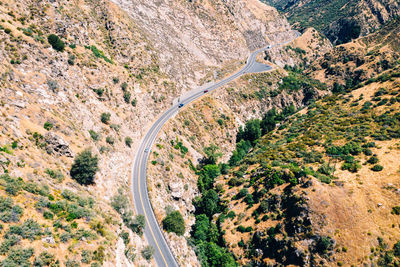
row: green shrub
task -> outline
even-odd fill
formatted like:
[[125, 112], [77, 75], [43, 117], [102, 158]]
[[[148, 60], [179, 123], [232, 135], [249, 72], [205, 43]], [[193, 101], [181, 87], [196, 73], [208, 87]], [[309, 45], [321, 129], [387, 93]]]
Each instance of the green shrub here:
[[65, 232], [61, 234], [60, 237], [60, 241], [64, 243], [68, 242], [72, 237], [70, 233], [69, 232]]
[[111, 136], [107, 136], [106, 138], [106, 142], [111, 145], [114, 145], [115, 141], [115, 139]]
[[144, 215], [139, 214], [132, 219], [131, 219], [128, 221], [127, 222], [128, 227], [134, 232], [142, 236], [145, 225], [145, 219]]
[[42, 252], [35, 258], [33, 266], [35, 267], [46, 266], [55, 266], [56, 264], [56, 260], [54, 254], [52, 254], [46, 251]]
[[342, 167], [340, 168], [343, 170], [347, 170], [353, 173], [359, 172], [357, 171], [361, 169], [361, 165], [356, 161], [355, 161], [351, 163], [347, 162], [343, 163]]
[[81, 262], [87, 264], [89, 264], [92, 260], [93, 256], [93, 252], [89, 250], [82, 250], [81, 255]]
[[105, 124], [109, 124], [111, 118], [111, 114], [109, 113], [102, 113], [101, 116], [101, 122]]
[[130, 262], [133, 263], [136, 257], [135, 250], [133, 246], [129, 245], [130, 246], [127, 246], [124, 252], [125, 255]]
[[9, 230], [5, 233], [5, 237], [8, 237], [14, 235], [18, 235], [25, 239], [28, 239], [32, 241], [43, 234], [42, 227], [35, 221], [31, 219], [27, 219], [25, 222], [19, 225], [14, 225], [10, 226]]
[[98, 141], [100, 139], [100, 135], [96, 132], [93, 130], [89, 130], [90, 137], [91, 137], [93, 141]]
[[125, 141], [126, 146], [131, 147], [131, 146], [133, 142], [132, 138], [131, 137], [127, 137], [126, 136]]
[[125, 91], [123, 95], [124, 100], [127, 104], [130, 103], [131, 95], [132, 94], [128, 91]]
[[155, 251], [155, 249], [151, 246], [147, 246], [142, 249], [141, 254], [145, 260], [150, 261], [153, 256], [153, 255]]
[[317, 253], [323, 255], [328, 253], [328, 251], [333, 249], [333, 244], [334, 244], [331, 238], [326, 236], [321, 236], [323, 237], [319, 237], [316, 241], [315, 249]]
[[227, 214], [227, 218], [234, 219], [236, 215], [234, 211], [231, 211]]
[[178, 211], [174, 211], [170, 213], [163, 219], [162, 224], [164, 229], [168, 232], [173, 232], [180, 236], [181, 234], [182, 236], [185, 232], [185, 225], [184, 220], [180, 212]]
[[252, 231], [252, 227], [245, 227], [241, 225], [237, 227], [237, 231], [243, 233], [247, 232], [251, 232]]
[[237, 136], [237, 142], [239, 142], [242, 140], [249, 141], [254, 144], [261, 136], [261, 121], [257, 119], [253, 119], [255, 120], [249, 120], [246, 124], [244, 129], [240, 126]]
[[368, 148], [364, 148], [363, 151], [363, 153], [367, 156], [371, 156], [373, 154], [372, 150]]
[[48, 36], [48, 41], [54, 50], [55, 48], [55, 50], [60, 52], [64, 51], [65, 45], [65, 44], [57, 35], [53, 34], [52, 34]]
[[48, 211], [44, 211], [43, 216], [44, 218], [48, 220], [52, 220], [54, 216], [54, 214]]
[[134, 107], [136, 107], [137, 103], [137, 99], [133, 99], [131, 102], [131, 105]]
[[375, 164], [378, 163], [379, 159], [375, 156], [370, 157], [367, 161], [367, 162], [371, 164]]
[[[47, 168], [45, 171], [45, 173], [49, 175], [51, 178], [55, 179], [59, 182], [61, 182], [64, 178], [64, 174], [59, 170], [52, 170]], [[47, 190], [43, 188], [42, 190], [42, 188], [37, 192], [41, 195], [45, 195], [41, 192], [44, 190]]]
[[124, 81], [121, 85], [121, 89], [125, 92], [127, 90], [128, 86], [129, 85], [125, 82]]
[[269, 216], [268, 215], [264, 215], [261, 220], [263, 221], [267, 221], [269, 218]]
[[50, 130], [53, 128], [53, 124], [49, 122], [45, 122], [44, 124], [44, 128], [49, 131]]
[[400, 241], [398, 241], [398, 242], [394, 244], [393, 251], [395, 256], [400, 257]]
[[67, 62], [68, 64], [72, 66], [75, 65], [75, 61], [76, 57], [75, 55], [69, 55]]
[[325, 164], [323, 164], [319, 167], [318, 172], [319, 172], [326, 175], [333, 175], [331, 174], [335, 172], [335, 167], [332, 165], [324, 163]]
[[26, 266], [31, 266], [30, 258], [34, 255], [34, 251], [33, 248], [24, 248], [18, 247], [13, 249], [12, 249], [6, 258], [2, 261], [0, 262], [1, 266], [23, 266], [28, 267]]
[[130, 242], [130, 237], [128, 232], [127, 231], [123, 231], [120, 233], [120, 237], [122, 238], [125, 245], [126, 247]]
[[383, 166], [382, 166], [378, 164], [375, 165], [370, 169], [375, 172], [379, 172], [383, 170]]
[[119, 131], [121, 126], [117, 124], [112, 124], [111, 123], [110, 128], [117, 132]]
[[47, 84], [50, 90], [54, 92], [56, 92], [58, 88], [58, 84], [57, 81], [53, 80], [47, 80]]
[[392, 210], [391, 213], [396, 215], [400, 215], [400, 206], [394, 206], [393, 208], [392, 206]]
[[17, 235], [10, 235], [6, 237], [5, 237], [1, 244], [0, 245], [0, 253], [1, 255], [5, 255], [12, 247], [20, 243], [21, 239], [21, 237]]
[[72, 178], [82, 185], [89, 185], [94, 184], [95, 175], [98, 170], [99, 170], [98, 165], [98, 158], [97, 156], [93, 156], [91, 151], [88, 149], [86, 149], [75, 157], [73, 165], [72, 165], [70, 173]]
[[239, 199], [245, 197], [248, 193], [248, 189], [244, 188], [242, 189], [241, 189], [237, 195], [236, 194], [235, 199]]
[[80, 265], [78, 261], [74, 259], [68, 259], [65, 263], [65, 267], [80, 267]]
[[258, 208], [259, 212], [261, 213], [265, 213], [269, 211], [269, 202], [266, 200], [262, 200], [260, 203], [260, 204]]
[[105, 56], [104, 52], [98, 49], [96, 46], [92, 45], [93, 46], [85, 46], [86, 49], [90, 49], [95, 57], [97, 58], [101, 58], [105, 61], [109, 63], [112, 63], [112, 60], [111, 60]]
[[100, 97], [102, 97], [104, 93], [104, 89], [102, 88], [96, 88], [98, 89], [93, 89], [94, 92]]
[[129, 200], [122, 188], [119, 188], [118, 190], [118, 194], [114, 195], [111, 199], [111, 206], [120, 214], [128, 213], [129, 207]]

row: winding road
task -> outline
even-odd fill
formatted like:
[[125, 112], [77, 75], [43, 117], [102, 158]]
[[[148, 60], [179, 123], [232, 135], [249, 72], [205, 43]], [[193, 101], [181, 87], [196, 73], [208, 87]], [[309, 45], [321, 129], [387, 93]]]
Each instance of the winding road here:
[[[256, 62], [256, 57], [260, 52], [291, 42], [287, 42], [265, 47], [251, 53], [247, 60], [246, 65], [236, 73], [218, 82], [199, 89], [194, 90], [190, 92], [183, 97], [178, 102], [173, 104], [168, 110], [163, 113], [151, 127], [143, 139], [137, 151], [132, 171], [132, 191], [136, 214], [144, 214], [146, 223], [144, 232], [146, 240], [148, 241], [149, 245], [153, 246], [155, 250], [154, 257], [157, 266], [179, 266], [164, 237], [161, 229], [155, 217], [149, 198], [147, 186], [147, 164], [151, 148], [156, 139], [159, 132], [164, 124], [172, 117], [180, 111], [180, 104], [186, 105], [204, 95], [209, 93], [226, 84], [247, 73], [257, 73], [272, 70], [271, 66]], [[297, 37], [300, 34], [296, 33]]]

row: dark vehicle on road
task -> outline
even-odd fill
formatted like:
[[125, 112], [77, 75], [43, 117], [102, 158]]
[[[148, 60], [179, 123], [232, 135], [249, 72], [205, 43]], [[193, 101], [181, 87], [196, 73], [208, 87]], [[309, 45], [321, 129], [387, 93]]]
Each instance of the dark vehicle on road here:
[[209, 91], [208, 90], [204, 90], [204, 93], [208, 93]]
[[184, 104], [180, 103], [178, 106], [178, 108], [180, 108], [184, 106]]

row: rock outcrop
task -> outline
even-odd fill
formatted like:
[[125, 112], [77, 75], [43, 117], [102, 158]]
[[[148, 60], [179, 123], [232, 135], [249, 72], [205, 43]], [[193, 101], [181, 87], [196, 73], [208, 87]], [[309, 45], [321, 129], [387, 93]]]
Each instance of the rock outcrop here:
[[58, 156], [74, 157], [74, 153], [73, 152], [70, 148], [69, 143], [67, 142], [61, 137], [52, 132], [48, 132], [44, 137], [46, 144], [46, 151], [50, 154], [54, 154]]

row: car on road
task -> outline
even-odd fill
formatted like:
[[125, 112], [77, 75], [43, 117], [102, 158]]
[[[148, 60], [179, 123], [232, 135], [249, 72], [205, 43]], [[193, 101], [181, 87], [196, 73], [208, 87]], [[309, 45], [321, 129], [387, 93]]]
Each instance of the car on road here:
[[204, 90], [204, 93], [208, 93], [209, 91], [208, 90]]
[[149, 148], [147, 148], [143, 151], [146, 153], [148, 153], [150, 151]]
[[184, 105], [185, 104], [181, 103], [178, 105], [178, 108], [182, 108]]

